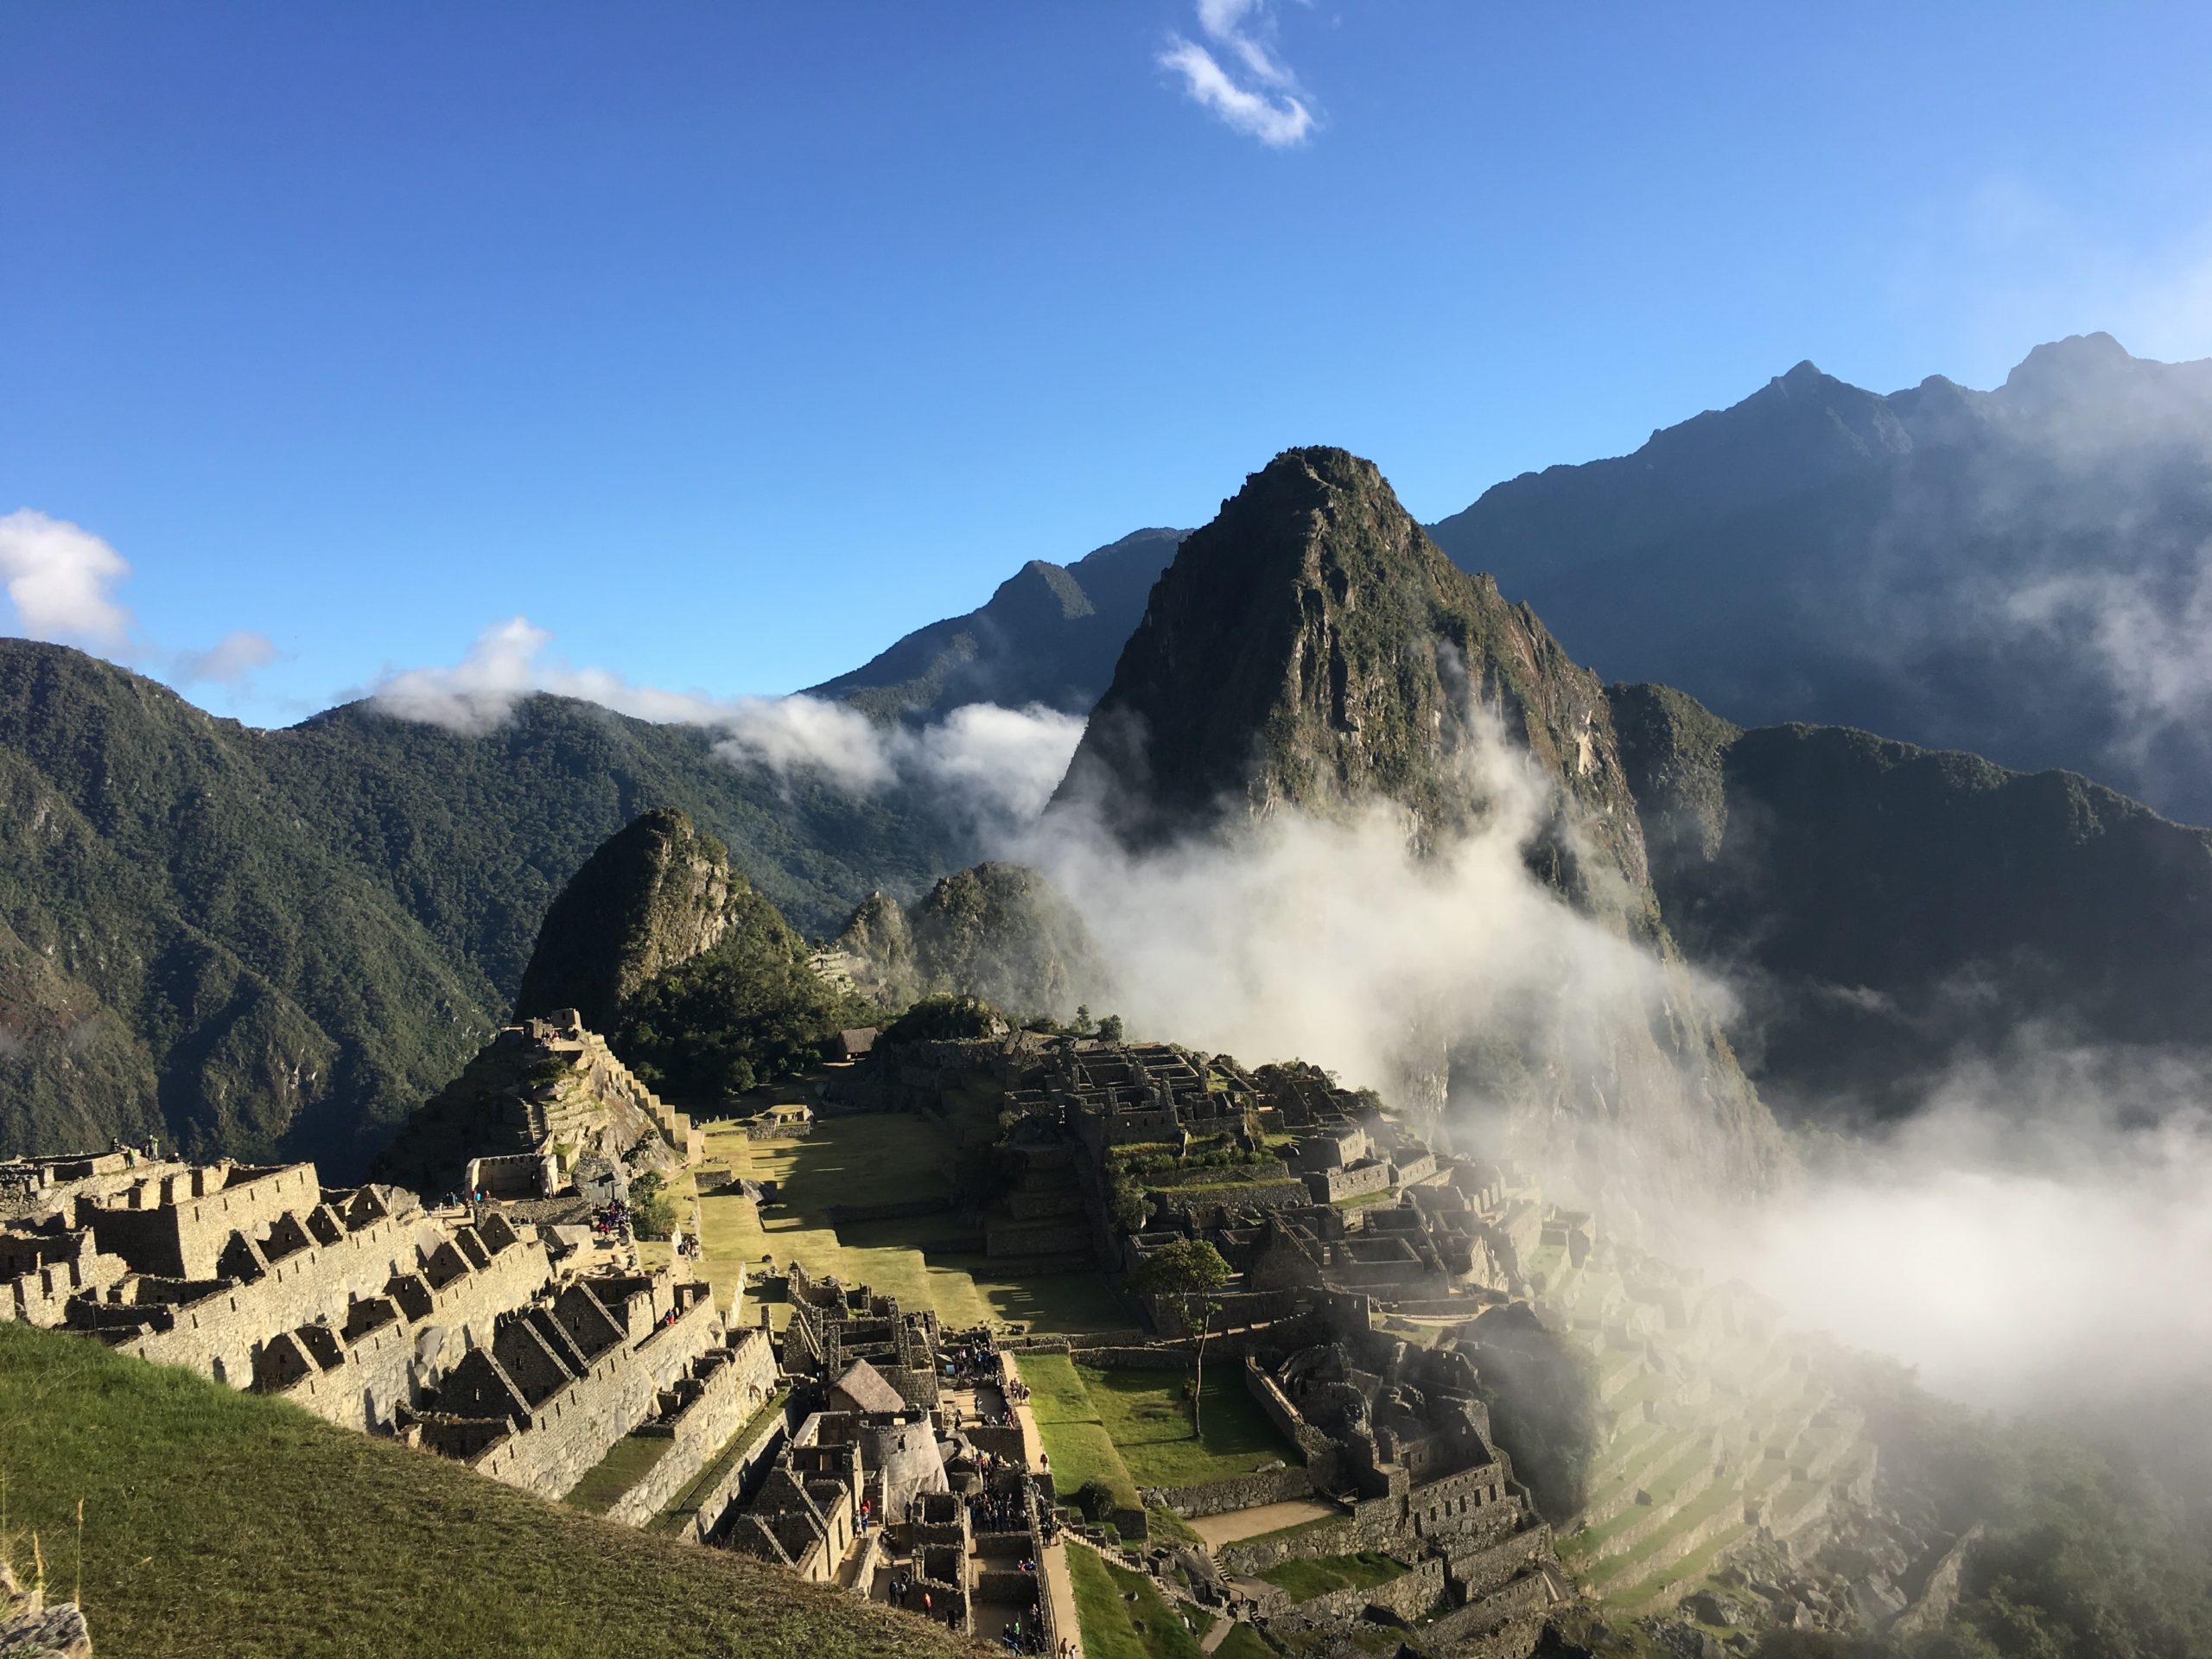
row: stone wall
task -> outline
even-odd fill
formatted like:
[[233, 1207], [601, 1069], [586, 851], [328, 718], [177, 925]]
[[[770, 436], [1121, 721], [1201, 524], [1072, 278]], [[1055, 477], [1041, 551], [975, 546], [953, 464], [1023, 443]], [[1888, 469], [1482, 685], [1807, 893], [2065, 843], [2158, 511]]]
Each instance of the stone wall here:
[[1338, 1457], [1337, 1444], [1332, 1438], [1308, 1422], [1262, 1367], [1248, 1354], [1243, 1363], [1245, 1387], [1274, 1426], [1292, 1443], [1324, 1484], [1332, 1479]]
[[[335, 1319], [340, 1361], [275, 1390], [334, 1422], [358, 1428], [388, 1428], [394, 1414], [472, 1349], [488, 1346], [497, 1317], [529, 1300], [554, 1276], [546, 1249], [540, 1242], [511, 1242], [477, 1267], [468, 1262], [435, 1289], [419, 1271], [415, 1221], [388, 1217], [273, 1264], [264, 1279], [232, 1286], [172, 1310], [168, 1329], [149, 1329], [121, 1348], [151, 1361], [184, 1365], [240, 1389], [252, 1383], [265, 1344], [300, 1327]], [[354, 1323], [355, 1309], [387, 1306], [391, 1317], [372, 1325]]]
[[[717, 1359], [712, 1352], [699, 1363], [706, 1368], [699, 1392], [674, 1418], [638, 1432], [666, 1434], [673, 1443], [660, 1459], [607, 1510], [606, 1518], [626, 1525], [643, 1526], [668, 1506], [679, 1492], [727, 1446], [732, 1436], [744, 1427], [766, 1396], [756, 1366], [741, 1365], [736, 1352], [725, 1351], [727, 1357]], [[757, 1331], [742, 1333], [738, 1346], [766, 1349], [766, 1340]], [[772, 1389], [773, 1374], [772, 1366], [767, 1388]]]
[[1446, 1573], [1443, 1560], [1433, 1559], [1417, 1563], [1402, 1576], [1372, 1586], [1349, 1588], [1308, 1599], [1266, 1620], [1268, 1631], [1324, 1629], [1360, 1621], [1369, 1607], [1381, 1607], [1409, 1624], [1433, 1610], [1446, 1595]]
[[733, 1508], [739, 1505], [775, 1462], [789, 1435], [785, 1419], [779, 1414], [762, 1426], [741, 1449], [727, 1470], [697, 1497], [693, 1512], [679, 1527], [676, 1535], [704, 1545], [721, 1527]]
[[1316, 1491], [1310, 1471], [1304, 1467], [1287, 1466], [1229, 1480], [1185, 1487], [1147, 1490], [1146, 1502], [1161, 1503], [1183, 1518], [1189, 1519], [1253, 1508], [1266, 1504], [1312, 1497]]
[[680, 1313], [673, 1325], [659, 1327], [635, 1345], [617, 1344], [531, 1410], [521, 1430], [507, 1433], [468, 1461], [482, 1474], [554, 1499], [564, 1496], [620, 1440], [653, 1413], [658, 1395], [685, 1374], [702, 1355], [721, 1341], [721, 1326], [709, 1297], [702, 1297]]
[[1392, 1166], [1378, 1160], [1347, 1166], [1336, 1166], [1308, 1173], [1303, 1179], [1314, 1202], [1332, 1204], [1341, 1199], [1388, 1191], [1394, 1184]]
[[267, 1168], [218, 1166], [141, 1182], [108, 1201], [79, 1203], [77, 1225], [91, 1227], [101, 1251], [123, 1256], [141, 1272], [185, 1279], [216, 1277], [219, 1255], [234, 1231], [257, 1236], [289, 1211], [304, 1214], [321, 1201], [319, 1179], [312, 1164]]

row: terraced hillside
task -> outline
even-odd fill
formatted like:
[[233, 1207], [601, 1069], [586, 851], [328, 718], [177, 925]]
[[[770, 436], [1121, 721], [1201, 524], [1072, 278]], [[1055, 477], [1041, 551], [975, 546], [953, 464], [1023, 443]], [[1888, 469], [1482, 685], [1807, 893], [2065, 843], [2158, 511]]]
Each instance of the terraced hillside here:
[[1543, 1282], [1537, 1307], [1547, 1321], [1582, 1338], [1595, 1354], [1606, 1427], [1584, 1510], [1559, 1528], [1559, 1554], [1587, 1593], [1628, 1612], [1664, 1611], [1704, 1586], [1728, 1553], [1762, 1537], [1801, 1548], [1816, 1541], [1838, 1501], [1870, 1502], [1876, 1460], [1858, 1409], [1837, 1401], [1820, 1378], [1816, 1351], [1806, 1340], [1783, 1332], [1768, 1311], [1740, 1287], [1709, 1285], [1620, 1246], [1599, 1246], [1575, 1264], [1565, 1245], [1546, 1244], [1529, 1264]]

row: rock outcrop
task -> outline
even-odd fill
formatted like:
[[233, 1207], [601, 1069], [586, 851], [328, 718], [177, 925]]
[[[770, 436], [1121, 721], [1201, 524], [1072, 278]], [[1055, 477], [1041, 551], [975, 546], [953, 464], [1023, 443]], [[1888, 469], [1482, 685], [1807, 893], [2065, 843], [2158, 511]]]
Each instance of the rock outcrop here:
[[682, 1163], [692, 1152], [695, 1132], [688, 1117], [670, 1109], [615, 1056], [604, 1039], [563, 1009], [551, 1020], [531, 1019], [501, 1031], [472, 1058], [461, 1075], [412, 1115], [374, 1166], [377, 1178], [432, 1197], [461, 1187], [472, 1163], [495, 1162], [507, 1179], [477, 1181], [503, 1196], [537, 1196], [561, 1189], [586, 1155], [664, 1168]]
[[978, 997], [1017, 1018], [1041, 1013], [1063, 1018], [1084, 1001], [1097, 1001], [1110, 995], [1108, 971], [1079, 913], [1039, 873], [1019, 863], [987, 862], [945, 877], [911, 907], [878, 892], [859, 906], [836, 944], [860, 984], [894, 1005], [926, 995], [952, 994]]
[[744, 878], [733, 876], [723, 843], [698, 831], [685, 812], [664, 809], [645, 812], [602, 843], [562, 890], [546, 915], [518, 993], [513, 1017], [522, 1020], [573, 1007], [593, 1030], [611, 1030], [620, 1006], [652, 978], [713, 948], [730, 928], [734, 905], [745, 895]]
[[1697, 958], [1724, 963], [1762, 992], [1761, 1088], [1786, 1116], [1898, 1116], [1918, 1107], [1932, 1079], [1962, 1063], [2004, 1054], [2025, 1027], [2066, 1042], [2202, 1058], [2212, 1020], [2212, 832], [2166, 821], [2140, 804], [2070, 772], [2013, 773], [1967, 753], [1920, 749], [1845, 728], [1796, 725], [1743, 730], [1667, 687], [1618, 686], [1609, 693], [1663, 913], [1672, 932]]

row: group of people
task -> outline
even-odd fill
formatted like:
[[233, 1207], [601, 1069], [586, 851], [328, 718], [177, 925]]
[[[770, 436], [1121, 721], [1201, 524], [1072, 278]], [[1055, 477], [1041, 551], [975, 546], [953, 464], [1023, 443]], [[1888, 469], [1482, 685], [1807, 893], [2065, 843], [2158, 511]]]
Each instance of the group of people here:
[[631, 1215], [626, 1201], [617, 1198], [593, 1211], [592, 1224], [594, 1234], [603, 1236], [613, 1236], [624, 1243], [629, 1242], [632, 1230]]
[[992, 1494], [987, 1491], [974, 1495], [969, 1499], [970, 1532], [1007, 1532], [1025, 1529], [1028, 1523], [1021, 1496], [1017, 1493]]
[[[928, 1586], [917, 1583], [910, 1572], [902, 1570], [893, 1577], [889, 1588], [890, 1598], [894, 1605], [918, 1613], [925, 1618], [934, 1619], [939, 1613], [934, 1592]], [[957, 1628], [961, 1611], [958, 1600], [948, 1595], [943, 1612], [948, 1626]]]

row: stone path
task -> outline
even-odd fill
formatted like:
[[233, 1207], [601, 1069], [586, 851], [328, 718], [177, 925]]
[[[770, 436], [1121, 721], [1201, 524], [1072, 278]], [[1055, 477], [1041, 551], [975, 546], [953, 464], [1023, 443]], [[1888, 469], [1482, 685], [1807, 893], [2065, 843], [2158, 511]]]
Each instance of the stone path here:
[[1343, 1513], [1337, 1507], [1311, 1500], [1292, 1500], [1193, 1519], [1187, 1522], [1210, 1549], [1217, 1549], [1226, 1544], [1300, 1523]]
[[[1054, 1628], [1071, 1646], [1072, 1659], [1083, 1659], [1082, 1637], [1066, 1556], [1067, 1544], [1064, 1539], [1046, 1547], [1040, 1565], [1052, 1611]], [[1032, 1408], [1026, 1401], [1013, 1406], [1014, 1418], [1022, 1433], [1024, 1461], [1033, 1471], [1042, 1468], [1043, 1444]], [[1010, 1352], [1001, 1353], [1002, 1374], [1010, 1382], [1021, 1380], [1016, 1357]]]
[[1217, 1650], [1226, 1639], [1236, 1622], [1226, 1617], [1217, 1618], [1199, 1644], [1202, 1652], [1211, 1654]]

